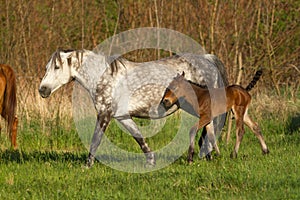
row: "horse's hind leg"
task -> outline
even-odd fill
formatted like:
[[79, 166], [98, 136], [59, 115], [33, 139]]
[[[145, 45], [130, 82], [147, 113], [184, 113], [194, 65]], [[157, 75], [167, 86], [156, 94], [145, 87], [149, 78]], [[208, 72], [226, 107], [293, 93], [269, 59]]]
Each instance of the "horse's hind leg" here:
[[203, 146], [204, 144], [208, 145], [209, 144], [205, 143], [205, 139], [207, 135], [207, 132], [206, 127], [202, 129], [202, 132], [200, 137], [198, 141], [199, 151], [199, 158], [202, 159], [205, 155], [203, 154], [206, 154], [202, 151], [205, 151], [201, 149], [205, 148]]
[[[211, 152], [213, 151], [212, 147], [215, 149], [217, 156], [220, 155], [219, 147], [218, 147], [216, 138], [215, 134], [215, 130], [214, 125], [212, 120], [208, 125], [206, 125], [199, 140], [199, 150], [200, 148], [199, 154], [199, 158], [203, 158], [205, 156], [207, 160], [211, 160], [212, 158]], [[205, 140], [205, 145], [204, 147], [202, 146]]]
[[263, 136], [261, 132], [261, 130], [257, 123], [256, 123], [249, 117], [248, 113], [248, 109], [247, 109], [244, 116], [244, 120], [245, 124], [249, 127], [259, 140], [260, 142], [263, 153], [265, 154], [269, 153], [269, 151], [265, 142]]
[[190, 144], [188, 152], [188, 162], [190, 165], [193, 161], [194, 149], [195, 137], [198, 131], [198, 123], [195, 124], [197, 125], [195, 125], [191, 128], [189, 133], [190, 139]]
[[118, 120], [131, 134], [140, 146], [146, 157], [147, 161], [147, 165], [153, 166], [157, 163], [155, 163], [155, 158], [154, 154], [150, 149], [148, 146], [134, 121], [130, 118], [128, 118], [124, 119]]

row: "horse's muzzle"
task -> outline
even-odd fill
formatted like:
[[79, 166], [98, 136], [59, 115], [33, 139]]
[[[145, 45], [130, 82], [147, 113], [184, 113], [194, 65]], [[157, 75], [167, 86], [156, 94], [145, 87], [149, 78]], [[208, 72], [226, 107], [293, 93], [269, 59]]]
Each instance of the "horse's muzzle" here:
[[172, 104], [170, 100], [165, 98], [165, 100], [164, 98], [162, 102], [165, 108], [169, 108], [173, 105]]
[[41, 97], [45, 98], [49, 97], [51, 93], [51, 89], [49, 87], [45, 86], [41, 86], [39, 89], [39, 94], [40, 92]]

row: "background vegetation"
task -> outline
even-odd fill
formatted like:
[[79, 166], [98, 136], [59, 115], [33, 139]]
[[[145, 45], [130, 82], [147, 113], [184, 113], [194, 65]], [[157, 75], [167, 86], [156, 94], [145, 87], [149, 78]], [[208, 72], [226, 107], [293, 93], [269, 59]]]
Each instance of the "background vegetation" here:
[[[0, 0], [0, 63], [6, 63], [12, 66], [17, 74], [18, 92], [19, 138], [19, 151], [8, 150], [9, 144], [5, 135], [1, 133], [0, 164], [1, 176], [0, 197], [53, 198], [71, 197], [76, 198], [84, 197], [78, 190], [85, 190], [88, 198], [113, 197], [126, 198], [138, 192], [142, 195], [156, 194], [160, 193], [160, 198], [173, 197], [189, 198], [198, 195], [204, 198], [224, 197], [224, 194], [237, 198], [241, 195], [264, 198], [273, 197], [292, 198], [299, 195], [299, 154], [299, 135], [300, 105], [299, 101], [300, 69], [300, 1], [288, 0], [230, 0], [226, 1], [214, 0], [126, 0], [112, 1], [108, 0], [76, 1]], [[58, 48], [92, 49], [107, 38], [123, 31], [142, 27], [160, 27], [176, 30], [196, 40], [210, 53], [216, 54], [224, 63], [231, 83], [247, 84], [256, 69], [262, 66], [265, 71], [262, 78], [252, 92], [254, 100], [251, 112], [262, 125], [272, 153], [267, 159], [260, 157], [259, 149], [250, 149], [258, 146], [254, 137], [247, 138], [242, 144], [245, 156], [235, 161], [227, 159], [229, 149], [223, 144], [224, 156], [212, 163], [199, 162], [192, 166], [187, 166], [180, 160], [170, 167], [161, 171], [143, 175], [135, 175], [117, 172], [100, 164], [90, 171], [85, 171], [78, 167], [83, 164], [87, 153], [81, 144], [72, 121], [72, 84], [60, 89], [55, 95], [48, 99], [42, 99], [36, 90], [45, 71], [45, 66], [52, 53]], [[161, 57], [158, 51], [136, 51], [126, 56], [132, 60], [139, 61], [153, 60]], [[127, 141], [121, 141], [137, 146], [129, 137]], [[118, 132], [112, 124], [109, 129]], [[135, 186], [125, 187], [128, 183]], [[212, 171], [204, 170], [211, 167]], [[90, 190], [97, 187], [100, 190]], [[159, 144], [159, 140], [152, 143]]]
[[[66, 87], [54, 98], [47, 100], [41, 99], [37, 93], [38, 84], [45, 71], [45, 65], [53, 52], [58, 48], [92, 49], [109, 37], [126, 30], [142, 27], [158, 27], [169, 28], [180, 32], [196, 40], [205, 48], [207, 52], [216, 54], [224, 63], [231, 83], [238, 82], [244, 85], [249, 81], [258, 67], [264, 67], [264, 76], [254, 91], [254, 95], [259, 90], [259, 95], [267, 95], [269, 99], [268, 103], [283, 96], [285, 100], [296, 101], [300, 83], [299, 55], [300, 49], [299, 2], [291, 0], [249, 1], [242, 0], [238, 1], [201, 0], [197, 1], [171, 0], [173, 1], [159, 0], [148, 1], [144, 0], [134, 1], [130, 0], [122, 1], [97, 0], [93, 1], [58, 1], [54, 0], [50, 1], [26, 0], [13, 1], [1, 0], [0, 58], [0, 62], [10, 64], [18, 74], [19, 104], [19, 114], [27, 120], [36, 115], [53, 119], [70, 110], [66, 103], [61, 103], [70, 100], [59, 96], [63, 93], [71, 94], [71, 87]], [[142, 51], [136, 51], [129, 55], [130, 59], [140, 61], [157, 59], [160, 55], [154, 51], [149, 53]], [[268, 101], [263, 96], [259, 98]]]

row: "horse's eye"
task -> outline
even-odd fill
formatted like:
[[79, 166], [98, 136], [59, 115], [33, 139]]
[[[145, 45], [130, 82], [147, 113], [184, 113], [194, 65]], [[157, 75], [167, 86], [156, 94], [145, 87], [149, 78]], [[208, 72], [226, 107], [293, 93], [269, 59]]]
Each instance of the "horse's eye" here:
[[59, 69], [59, 66], [55, 65], [54, 69], [56, 70]]

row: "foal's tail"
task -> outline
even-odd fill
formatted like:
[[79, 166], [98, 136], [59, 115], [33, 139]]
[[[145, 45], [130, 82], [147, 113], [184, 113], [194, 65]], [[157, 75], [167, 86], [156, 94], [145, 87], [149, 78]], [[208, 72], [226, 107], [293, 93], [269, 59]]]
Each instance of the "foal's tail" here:
[[7, 128], [9, 136], [12, 137], [12, 134], [15, 118], [17, 104], [16, 93], [16, 79], [14, 71], [10, 66], [6, 65], [1, 65], [0, 68], [0, 73], [3, 73], [6, 79], [6, 86], [4, 96], [2, 114], [1, 112], [2, 117], [6, 119], [8, 124]]
[[261, 69], [257, 71], [254, 76], [252, 80], [248, 85], [246, 88], [247, 91], [250, 91], [256, 84], [262, 74], [262, 70]]

